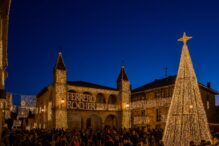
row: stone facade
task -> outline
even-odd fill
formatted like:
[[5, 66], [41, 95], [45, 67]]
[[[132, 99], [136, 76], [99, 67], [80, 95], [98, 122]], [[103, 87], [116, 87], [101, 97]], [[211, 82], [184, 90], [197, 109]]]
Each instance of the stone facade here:
[[[170, 105], [171, 99], [173, 92], [175, 80], [175, 76], [169, 76], [169, 77], [152, 82], [136, 89], [132, 91], [132, 126], [135, 127], [150, 127], [154, 128], [156, 127], [160, 127], [164, 128], [168, 111]], [[199, 83], [199, 86], [202, 98], [203, 104], [204, 105], [208, 120], [209, 123], [214, 123], [215, 103], [215, 96], [219, 93], [209, 87], [205, 86], [204, 85]]]
[[[36, 122], [38, 128], [71, 128], [82, 129], [89, 128], [100, 129], [106, 126], [119, 128], [142, 127], [150, 126], [151, 127], [160, 127], [164, 128], [167, 115], [173, 91], [175, 81], [175, 77], [173, 76], [152, 82], [141, 87], [135, 89], [131, 91], [130, 83], [126, 74], [124, 66], [122, 66], [117, 82], [117, 88], [112, 88], [95, 84], [79, 81], [67, 81], [67, 70], [60, 52], [53, 72], [54, 78], [53, 82], [42, 90], [37, 96], [37, 107]], [[213, 116], [215, 109], [215, 95], [219, 93], [208, 87], [199, 83], [203, 101], [205, 107], [209, 122], [213, 122]]]
[[67, 70], [64, 63], [61, 52], [60, 52], [54, 69], [54, 79], [53, 83], [48, 86], [41, 91], [37, 96], [37, 107], [36, 122], [38, 128], [69, 128], [84, 129], [86, 128], [101, 129], [106, 126], [114, 127], [117, 128], [122, 127], [126, 128], [130, 128], [130, 112], [129, 108], [130, 102], [130, 84], [127, 78], [124, 67], [122, 67], [118, 80], [117, 79], [118, 88], [116, 89], [95, 84], [79, 81], [75, 81], [73, 82], [67, 81]]
[[4, 89], [4, 83], [7, 76], [7, 74], [5, 70], [8, 65], [7, 51], [8, 41], [8, 27], [9, 15], [10, 5], [11, 1], [9, 0], [1, 0], [0, 3], [0, 89]]
[[131, 101], [129, 97], [131, 96], [130, 82], [129, 81], [127, 77], [127, 75], [125, 78], [124, 70], [124, 66], [123, 66], [121, 71], [121, 75], [123, 79], [124, 80], [117, 81], [118, 88], [120, 91], [121, 103], [121, 107], [123, 110], [122, 115], [121, 119], [122, 117], [122, 128], [130, 128], [131, 126], [131, 110], [130, 112]]
[[[0, 102], [3, 106], [4, 105], [8, 102], [4, 99], [6, 98], [5, 85], [5, 79], [7, 78], [7, 74], [5, 70], [8, 65], [7, 49], [8, 47], [8, 31], [9, 13], [11, 0], [1, 0], [0, 3]], [[4, 120], [4, 115], [2, 107], [0, 107], [0, 142], [1, 140], [2, 127]]]

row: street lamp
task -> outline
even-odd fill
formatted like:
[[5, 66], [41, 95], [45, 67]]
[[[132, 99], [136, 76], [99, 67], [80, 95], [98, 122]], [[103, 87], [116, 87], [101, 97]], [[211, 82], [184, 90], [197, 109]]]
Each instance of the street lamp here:
[[65, 101], [62, 97], [61, 102], [61, 108], [62, 108]]
[[128, 104], [125, 105], [127, 110], [128, 108], [129, 110], [130, 105]]
[[2, 126], [6, 125], [5, 124], [5, 102], [4, 100], [1, 104], [1, 109], [3, 114], [2, 117]]
[[45, 120], [44, 118], [45, 118], [44, 114], [45, 116], [45, 110], [44, 106], [41, 110], [41, 114], [42, 112], [41, 117], [41, 121], [42, 123], [41, 128], [44, 128], [44, 124]]
[[64, 99], [61, 99], [61, 103], [63, 104], [65, 102]]
[[42, 113], [46, 111], [45, 110], [43, 106], [41, 110]]

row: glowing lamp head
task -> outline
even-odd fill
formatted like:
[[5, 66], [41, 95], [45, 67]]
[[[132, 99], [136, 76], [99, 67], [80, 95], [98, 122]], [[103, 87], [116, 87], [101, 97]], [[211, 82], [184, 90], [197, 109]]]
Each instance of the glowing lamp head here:
[[61, 101], [62, 104], [65, 102], [63, 98]]
[[193, 105], [190, 105], [189, 108], [192, 109], [193, 109]]

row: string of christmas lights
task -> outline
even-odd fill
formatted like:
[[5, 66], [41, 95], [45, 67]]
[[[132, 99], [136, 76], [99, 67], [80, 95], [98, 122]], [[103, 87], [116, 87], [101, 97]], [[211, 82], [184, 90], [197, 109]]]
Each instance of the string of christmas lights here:
[[195, 72], [193, 66], [191, 58], [189, 52], [188, 47], [185, 43], [192, 37], [189, 37], [184, 33], [183, 37], [178, 40], [184, 43], [182, 50], [180, 62], [177, 76], [176, 80], [173, 94], [168, 114], [167, 119], [166, 125], [163, 137], [163, 141], [165, 146], [189, 146], [189, 143], [192, 141], [197, 144], [202, 141], [200, 140], [211, 141], [209, 129], [207, 122], [207, 118], [202, 101]]

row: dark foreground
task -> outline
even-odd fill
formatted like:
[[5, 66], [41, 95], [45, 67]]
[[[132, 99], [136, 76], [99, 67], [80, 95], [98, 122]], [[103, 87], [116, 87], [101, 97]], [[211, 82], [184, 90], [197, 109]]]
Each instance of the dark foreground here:
[[[161, 142], [163, 130], [161, 129], [122, 129], [118, 130], [114, 129], [106, 128], [103, 130], [97, 130], [87, 129], [82, 131], [80, 130], [69, 130], [55, 129], [51, 130], [45, 129], [34, 129], [29, 131], [25, 130], [21, 130], [17, 129], [9, 130], [5, 128], [2, 134], [2, 145], [5, 146], [163, 146], [162, 142]], [[210, 144], [202, 140], [198, 146], [209, 146]], [[219, 142], [214, 139], [215, 144], [210, 146], [219, 146]], [[191, 144], [193, 146], [197, 146], [192, 144]]]

